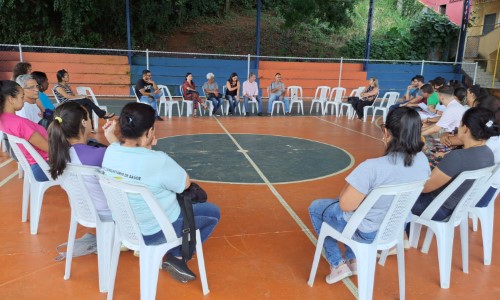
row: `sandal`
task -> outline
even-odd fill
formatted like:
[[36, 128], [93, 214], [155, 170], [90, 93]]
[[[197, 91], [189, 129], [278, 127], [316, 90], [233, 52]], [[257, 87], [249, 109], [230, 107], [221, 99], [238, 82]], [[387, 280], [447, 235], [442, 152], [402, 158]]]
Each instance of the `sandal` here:
[[107, 115], [103, 116], [103, 119], [109, 119], [114, 117], [116, 115], [113, 113], [109, 114], [105, 114]]

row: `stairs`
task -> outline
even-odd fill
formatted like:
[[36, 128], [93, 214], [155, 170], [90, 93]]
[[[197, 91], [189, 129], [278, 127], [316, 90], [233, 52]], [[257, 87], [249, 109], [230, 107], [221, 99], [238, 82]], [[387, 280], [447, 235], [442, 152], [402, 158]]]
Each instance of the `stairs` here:
[[[500, 80], [496, 79], [492, 88], [492, 85], [493, 75], [488, 73], [482, 68], [478, 66], [477, 71], [476, 77], [476, 81], [475, 83], [480, 85], [482, 87], [487, 88], [500, 89]], [[472, 80], [474, 79], [474, 75], [475, 65], [469, 64], [464, 64], [462, 68], [463, 72], [465, 72], [471, 79]], [[467, 62], [474, 62], [471, 60]], [[500, 72], [500, 68], [499, 70], [496, 72]]]

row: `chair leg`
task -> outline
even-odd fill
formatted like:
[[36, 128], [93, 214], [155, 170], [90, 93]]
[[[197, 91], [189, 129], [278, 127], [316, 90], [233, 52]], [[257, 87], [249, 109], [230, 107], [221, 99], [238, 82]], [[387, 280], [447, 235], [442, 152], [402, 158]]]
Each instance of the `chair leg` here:
[[438, 255], [439, 266], [440, 280], [440, 284], [441, 288], [446, 289], [450, 286], [451, 265], [453, 245], [454, 231], [453, 227], [450, 229], [443, 226], [437, 230], [436, 237], [437, 241]]
[[468, 249], [468, 218], [464, 218], [460, 224], [460, 237], [461, 241], [462, 259], [462, 265], [463, 271], [464, 273], [468, 273], [468, 256], [469, 258]]
[[372, 299], [373, 295], [373, 290], [374, 280], [376, 261], [376, 251], [368, 251], [362, 255], [358, 255], [356, 256], [358, 268], [358, 291], [359, 299]]
[[415, 248], [417, 248], [421, 230], [422, 226], [421, 224], [417, 223], [412, 221], [410, 224], [410, 238], [409, 236], [410, 247]]
[[120, 237], [116, 228], [115, 229], [115, 235], [113, 243], [112, 250], [110, 265], [109, 271], [108, 286], [108, 291], [107, 300], [112, 300], [113, 298], [114, 288], [117, 270], [119, 260], [120, 252], [121, 241]]
[[32, 183], [31, 187], [30, 208], [30, 230], [32, 235], [36, 235], [37, 233], [39, 222], [40, 217], [44, 191], [40, 184], [36, 183]]
[[203, 250], [202, 246], [201, 237], [199, 230], [197, 230], [196, 233], [196, 254], [198, 262], [198, 265], [202, 287], [203, 295], [207, 295], [210, 291], [208, 285], [205, 266]]
[[67, 280], [70, 278], [71, 274], [71, 267], [73, 255], [74, 245], [76, 234], [77, 224], [76, 217], [72, 211], [71, 216], [70, 227], [68, 236], [67, 249], [66, 255], [65, 270], [64, 279]]
[[23, 190], [22, 209], [22, 222], [26, 222], [27, 220], [28, 209], [29, 205], [30, 197], [30, 192], [31, 188], [30, 187], [30, 183], [29, 176], [24, 176]]
[[432, 230], [428, 227], [427, 226], [427, 230], [423, 245], [421, 251], [422, 253], [426, 253], [427, 254], [429, 250], [432, 240], [434, 234]]
[[[324, 243], [324, 241], [326, 237], [326, 230], [320, 230], [320, 233], [317, 241], [315, 253], [312, 265], [308, 282], [308, 284], [311, 288], [313, 286], [315, 277], [316, 275], [317, 269], [321, 255]], [[324, 226], [323, 224], [322, 227]]]
[[157, 285], [159, 272], [158, 263], [157, 265], [158, 259], [161, 260], [162, 256], [158, 257], [158, 253], [155, 251], [150, 251], [147, 247], [143, 247], [139, 250], [141, 254], [139, 259], [140, 261], [140, 288], [141, 300], [154, 300], [156, 297]]
[[109, 273], [114, 233], [114, 222], [103, 222], [98, 225], [96, 229], [96, 233], [98, 253], [98, 263], [99, 285], [100, 292], [107, 292], [108, 290]]
[[474, 212], [470, 211], [469, 214], [469, 218], [472, 219], [472, 228], [475, 233], [478, 229], [478, 217]]
[[300, 106], [301, 110], [303, 116], [304, 114], [304, 112], [303, 103], [300, 103]]
[[403, 241], [400, 241], [397, 245], [397, 254], [398, 268], [399, 286], [400, 296], [400, 300], [404, 300], [405, 298], [405, 261], [404, 254], [405, 250], [404, 249], [404, 245]]
[[381, 253], [378, 264], [382, 266], [384, 266], [388, 255], [389, 249], [385, 249], [387, 250], [383, 250]]
[[491, 265], [492, 253], [493, 227], [494, 223], [494, 206], [490, 207], [484, 208], [478, 210], [478, 214], [481, 224], [481, 228], [483, 243], [484, 265]]

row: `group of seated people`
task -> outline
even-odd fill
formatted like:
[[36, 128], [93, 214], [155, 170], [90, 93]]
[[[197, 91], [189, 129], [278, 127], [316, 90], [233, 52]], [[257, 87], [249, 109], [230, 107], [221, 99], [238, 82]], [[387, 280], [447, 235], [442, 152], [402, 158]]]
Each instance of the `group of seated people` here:
[[[103, 127], [104, 135], [110, 146], [106, 147], [99, 143], [89, 143], [90, 134], [93, 130], [91, 117], [92, 111], [81, 98], [72, 98], [67, 85], [62, 87], [61, 95], [68, 99], [57, 106], [53, 112], [53, 120], [47, 129], [31, 120], [16, 113], [22, 110], [26, 103], [37, 105], [25, 99], [34, 98], [40, 87], [29, 79], [25, 88], [11, 80], [0, 80], [0, 131], [23, 139], [29, 142], [42, 158], [48, 162], [50, 177], [55, 180], [63, 173], [68, 163], [99, 167], [108, 176], [129, 182], [148, 186], [163, 209], [178, 236], [182, 237], [183, 219], [175, 194], [181, 193], [190, 186], [191, 180], [186, 171], [164, 152], [152, 150], [157, 141], [155, 135], [155, 111], [151, 106], [135, 102], [125, 105], [118, 120], [112, 119], [113, 115], [99, 114], [108, 119]], [[142, 199], [130, 198], [130, 202], [138, 223], [146, 245], [158, 245], [166, 242], [165, 237], [152, 213]], [[200, 230], [202, 243], [208, 238], [220, 220], [220, 210], [216, 205], [207, 202], [193, 204], [196, 228]], [[181, 257], [181, 251], [179, 247], [171, 250], [166, 254], [162, 266], [175, 279], [184, 283], [195, 279], [196, 275], [189, 269], [186, 263]], [[105, 197], [97, 181], [88, 179], [87, 188], [101, 220], [110, 220], [112, 216]], [[36, 181], [46, 181], [50, 179], [27, 150], [20, 146], [22, 152], [28, 161]], [[63, 71], [58, 73], [58, 77], [63, 78], [63, 83], [68, 80]], [[134, 164], [124, 164], [123, 161], [134, 161]]]
[[[66, 70], [57, 73], [59, 84], [54, 88], [65, 100], [54, 111], [54, 119], [47, 129], [31, 120], [16, 114], [28, 103], [36, 106], [36, 101], [27, 100], [46, 89], [46, 83], [39, 84], [33, 79], [27, 79], [24, 88], [14, 81], [8, 80], [0, 81], [0, 131], [27, 140], [49, 164], [51, 178], [56, 179], [63, 173], [68, 163], [100, 167], [106, 175], [128, 182], [143, 184], [151, 190], [179, 237], [182, 230], [182, 217], [176, 195], [190, 186], [191, 181], [188, 173], [166, 153], [152, 149], [157, 141], [155, 134], [155, 120], [159, 118], [155, 106], [134, 102], [125, 104], [117, 121], [112, 116], [98, 111], [84, 100], [72, 95]], [[438, 101], [447, 106], [440, 120], [447, 119], [447, 111], [460, 116], [457, 123], [446, 123], [448, 129], [455, 124], [457, 129], [440, 136], [444, 144], [455, 145], [431, 171], [427, 156], [423, 152], [425, 145], [421, 136], [427, 132], [435, 133], [432, 126], [440, 127], [440, 123], [423, 125], [420, 114], [410, 105], [416, 96], [390, 111], [382, 127], [385, 150], [383, 156], [367, 160], [354, 169], [345, 179], [347, 183], [337, 199], [316, 199], [308, 209], [314, 229], [319, 233], [322, 222], [326, 222], [339, 231], [343, 229], [355, 211], [372, 190], [383, 185], [398, 184], [428, 179], [420, 196], [412, 209], [413, 214], [420, 215], [440, 192], [462, 172], [484, 168], [500, 162], [500, 132], [498, 108], [498, 98], [481, 95], [474, 86], [467, 90], [467, 99], [474, 98], [469, 104], [470, 108], [460, 108], [452, 87], [444, 84], [437, 89]], [[327, 259], [332, 268], [325, 281], [330, 284], [357, 273], [356, 259], [351, 249], [346, 246], [344, 255], [335, 240], [327, 238], [324, 245]], [[157, 245], [165, 242], [165, 237], [143, 199], [129, 198], [146, 245]], [[353, 238], [364, 243], [370, 243], [376, 237], [377, 231], [392, 200], [383, 198], [379, 200], [361, 223]], [[196, 228], [200, 230], [202, 242], [208, 238], [220, 219], [220, 210], [216, 205], [208, 202], [194, 204]], [[188, 282], [196, 277], [180, 257], [180, 247], [167, 252], [163, 266], [173, 277], [181, 282]], [[108, 148], [86, 145], [92, 130], [91, 111], [108, 120], [103, 127], [105, 137], [110, 144]], [[444, 204], [432, 219], [443, 220], [449, 217], [472, 183], [466, 181]], [[251, 74], [249, 80], [243, 83], [244, 102], [248, 113], [248, 102], [256, 100], [259, 104], [258, 114], [262, 112], [262, 105], [255, 82], [255, 75]], [[102, 191], [98, 185], [90, 193], [101, 219], [110, 219], [111, 215]], [[231, 101], [230, 109], [234, 113], [240, 89], [237, 74], [233, 73], [227, 82], [226, 98]], [[158, 94], [156, 84], [151, 80], [150, 73], [147, 69], [142, 78], [151, 87], [137, 86], [143, 103]], [[203, 108], [207, 107], [196, 92], [192, 74], [188, 73], [184, 85], [184, 93]], [[217, 86], [213, 79], [213, 74], [209, 74], [208, 82], [203, 86], [208, 99], [221, 97]], [[47, 181], [47, 177], [27, 151], [23, 151], [31, 165], [36, 181]], [[284, 99], [285, 88], [278, 75], [270, 90], [275, 95], [274, 99]], [[370, 79], [370, 85], [361, 97], [370, 100], [378, 85], [375, 79]], [[495, 190], [491, 188], [478, 202], [477, 206], [487, 206], [492, 199]], [[426, 90], [423, 94], [433, 96], [434, 91]], [[221, 101], [217, 102], [213, 109], [219, 109]], [[131, 160], [135, 164], [123, 164]]]
[[[254, 103], [258, 106], [256, 114], [260, 116], [264, 115], [262, 108], [262, 99], [259, 95], [259, 87], [254, 73], [250, 73], [248, 79], [241, 84], [238, 78], [238, 74], [233, 72], [229, 77], [225, 85], [225, 94], [223, 95], [216, 81], [213, 72], [206, 75], [207, 80], [202, 86], [205, 97], [201, 97], [196, 88], [192, 73], [187, 73], [182, 88], [182, 95], [185, 100], [193, 101], [193, 117], [198, 116], [198, 109], [209, 110], [206, 100], [212, 102], [212, 114], [219, 116], [222, 112], [224, 99], [228, 101], [228, 114], [231, 115], [235, 114], [239, 103], [243, 103], [246, 116], [250, 116], [250, 110], [249, 103]], [[143, 70], [141, 79], [136, 83], [135, 92], [140, 101], [151, 105], [156, 110], [156, 120], [163, 120], [159, 115], [157, 105], [157, 100], [161, 97], [162, 93], [158, 86], [152, 79], [151, 70]], [[285, 115], [290, 115], [290, 102], [288, 97], [286, 97], [287, 90], [280, 73], [276, 73], [275, 79], [268, 88], [269, 96], [267, 113], [271, 113], [274, 101], [283, 101]]]

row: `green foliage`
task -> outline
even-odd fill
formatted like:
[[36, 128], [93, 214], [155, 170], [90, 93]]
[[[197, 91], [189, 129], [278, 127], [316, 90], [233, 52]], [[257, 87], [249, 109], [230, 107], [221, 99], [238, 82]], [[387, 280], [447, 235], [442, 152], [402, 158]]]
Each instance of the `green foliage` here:
[[420, 1], [412, 0], [395, 0], [396, 4], [396, 8], [400, 11], [400, 13], [402, 16], [411, 18], [418, 14], [422, 10], [424, 6]]
[[279, 7], [279, 12], [285, 18], [284, 28], [292, 28], [297, 25], [310, 23], [313, 20], [318, 20], [323, 23], [325, 23], [334, 28], [344, 26], [348, 26], [352, 23], [349, 17], [349, 13], [359, 0], [290, 0]]
[[415, 20], [410, 29], [412, 39], [417, 42], [415, 46], [422, 58], [428, 58], [433, 51], [439, 50], [443, 53], [447, 53], [453, 44], [452, 42], [457, 39], [459, 32], [459, 27], [453, 23], [445, 16], [431, 12], [422, 14]]

